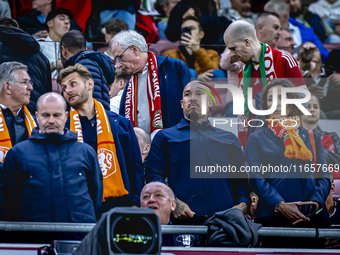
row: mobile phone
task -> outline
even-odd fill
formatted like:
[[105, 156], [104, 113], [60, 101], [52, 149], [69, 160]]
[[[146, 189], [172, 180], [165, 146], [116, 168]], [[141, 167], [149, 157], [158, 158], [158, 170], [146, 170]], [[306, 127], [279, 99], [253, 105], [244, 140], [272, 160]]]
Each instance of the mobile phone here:
[[191, 32], [192, 28], [190, 27], [183, 27], [181, 30], [181, 32], [182, 34], [187, 33], [191, 35]]
[[316, 204], [305, 204], [307, 205], [298, 206], [299, 211], [304, 215], [307, 217], [309, 217], [315, 214], [316, 212]]

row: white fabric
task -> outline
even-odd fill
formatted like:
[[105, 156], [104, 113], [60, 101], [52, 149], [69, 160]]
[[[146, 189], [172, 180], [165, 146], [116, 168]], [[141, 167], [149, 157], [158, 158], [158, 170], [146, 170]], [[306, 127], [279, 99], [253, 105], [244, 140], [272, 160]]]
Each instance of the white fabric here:
[[325, 0], [320, 0], [315, 3], [311, 4], [308, 9], [309, 11], [318, 15], [321, 17], [323, 17], [325, 16], [330, 19], [340, 19], [340, 0], [336, 1], [335, 3], [331, 4]]
[[291, 32], [293, 39], [296, 44], [294, 47], [294, 51], [295, 51], [293, 55], [297, 60], [298, 55], [297, 57], [297, 48], [302, 44], [302, 40], [301, 33], [299, 27], [298, 27], [294, 25], [289, 22], [289, 30], [293, 31]]
[[115, 59], [106, 52], [108, 51], [105, 51], [104, 54], [109, 57], [113, 60]]
[[[41, 38], [37, 39], [38, 42], [43, 53], [48, 59], [50, 63], [54, 62], [54, 66], [58, 65], [57, 64], [57, 60], [60, 59], [60, 55], [59, 42], [53, 42], [53, 40], [48, 36], [45, 38]], [[56, 70], [52, 72], [51, 77], [56, 79], [58, 75], [58, 74], [57, 70]]]
[[121, 98], [124, 90], [120, 90], [117, 95], [117, 96], [114, 97], [110, 99], [110, 110], [118, 114], [119, 114], [119, 110], [120, 106]]
[[149, 104], [147, 94], [147, 86], [148, 68], [148, 64], [146, 64], [143, 70], [143, 74], [138, 75], [137, 93], [137, 125], [138, 127], [143, 129], [146, 133], [150, 134], [150, 123]]

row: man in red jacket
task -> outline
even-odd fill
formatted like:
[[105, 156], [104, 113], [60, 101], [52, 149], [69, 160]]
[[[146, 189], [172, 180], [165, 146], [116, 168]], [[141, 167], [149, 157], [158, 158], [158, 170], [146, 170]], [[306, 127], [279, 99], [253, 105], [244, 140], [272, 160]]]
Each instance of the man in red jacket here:
[[[260, 43], [256, 35], [256, 31], [252, 24], [241, 20], [239, 20], [232, 23], [226, 30], [224, 36], [224, 40], [226, 45], [234, 55], [235, 61], [239, 60], [246, 64], [245, 65], [239, 74], [239, 87], [243, 90], [245, 98], [248, 98], [247, 92], [249, 87], [253, 88], [252, 95], [253, 100], [260, 95], [267, 83], [277, 78], [289, 78], [295, 86], [306, 86], [303, 78], [299, 69], [298, 63], [290, 53], [283, 53], [263, 43]], [[243, 147], [246, 143], [247, 139], [248, 128], [241, 125], [239, 125], [239, 138]], [[253, 117], [249, 111], [247, 101], [245, 99], [245, 115], [240, 116], [240, 121], [249, 120]], [[256, 109], [259, 109], [259, 105], [257, 105]]]

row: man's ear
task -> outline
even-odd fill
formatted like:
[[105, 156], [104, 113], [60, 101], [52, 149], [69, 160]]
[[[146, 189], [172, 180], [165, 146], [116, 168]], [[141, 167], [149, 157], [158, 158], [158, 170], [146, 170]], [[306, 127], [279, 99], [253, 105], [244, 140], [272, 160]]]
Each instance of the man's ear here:
[[151, 146], [149, 144], [145, 144], [147, 145], [144, 145], [143, 149], [142, 154], [148, 154], [150, 151]]
[[120, 90], [124, 89], [125, 85], [126, 85], [124, 80], [122, 78], [119, 82], [119, 86], [118, 86]]
[[199, 38], [202, 39], [203, 39], [203, 38], [205, 34], [203, 30], [199, 32]]
[[93, 90], [94, 88], [94, 80], [92, 79], [90, 79], [87, 81], [88, 85], [88, 90]]
[[35, 115], [37, 119], [38, 117], [38, 112], [36, 110]]
[[61, 55], [65, 58], [63, 59], [68, 59], [66, 57], [67, 53], [67, 49], [63, 46], [61, 46]]
[[256, 31], [261, 31], [264, 26], [262, 25], [264, 24], [258, 24], [256, 28]]
[[171, 202], [171, 210], [172, 212], [175, 211], [176, 207], [176, 202], [174, 198]]
[[4, 82], [3, 89], [1, 90], [5, 92], [5, 93], [10, 95], [11, 93], [12, 95], [12, 87], [14, 86], [10, 86], [12, 85], [8, 82]]
[[136, 56], [140, 50], [139, 49], [136, 45], [131, 45], [130, 48], [134, 53]]
[[213, 107], [214, 103], [212, 98], [210, 97], [208, 100], [208, 108], [209, 108]]
[[50, 29], [52, 27], [54, 23], [54, 19], [51, 20], [50, 19], [47, 23], [47, 25]]
[[183, 100], [180, 101], [181, 105], [182, 110], [183, 108]]
[[251, 41], [247, 38], [246, 37], [244, 41], [246, 46], [249, 47], [250, 47], [251, 43]]

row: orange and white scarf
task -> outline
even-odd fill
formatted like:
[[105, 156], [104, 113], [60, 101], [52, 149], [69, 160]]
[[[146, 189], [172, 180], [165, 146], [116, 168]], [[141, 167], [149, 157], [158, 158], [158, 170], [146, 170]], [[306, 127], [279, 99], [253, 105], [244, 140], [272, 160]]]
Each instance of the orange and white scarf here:
[[[159, 80], [157, 66], [157, 60], [156, 55], [151, 52], [148, 52], [148, 62], [147, 93], [149, 106], [150, 124], [150, 134], [159, 129], [163, 129], [162, 115], [161, 106], [161, 98]], [[137, 88], [138, 82], [138, 75], [133, 75], [130, 80], [128, 85], [127, 90], [125, 101], [125, 117], [132, 122], [133, 127], [137, 127], [137, 96], [138, 92]]]
[[[12, 144], [10, 136], [1, 107], [0, 108], [0, 156], [0, 160], [3, 164], [8, 151], [12, 148]], [[32, 116], [25, 105], [22, 109], [24, 113], [25, 118], [24, 119], [26, 127], [28, 131], [28, 136], [29, 138], [31, 134], [34, 127], [36, 127], [36, 124]]]
[[[97, 128], [97, 155], [103, 177], [103, 202], [106, 198], [113, 197], [118, 197], [123, 196], [128, 194], [128, 192], [125, 188], [123, 182], [120, 168], [116, 153], [116, 149], [114, 140], [109, 121], [105, 110], [102, 104], [93, 98], [95, 107]], [[78, 142], [83, 142], [83, 137], [81, 124], [78, 112], [73, 108], [71, 108], [70, 115], [70, 130], [78, 134]]]
[[277, 119], [272, 119], [271, 116], [268, 120], [268, 127], [273, 131], [274, 135], [282, 139], [284, 144], [285, 150], [284, 154], [287, 158], [292, 159], [300, 159], [306, 161], [312, 161], [313, 156], [310, 150], [308, 149], [303, 141], [296, 131], [300, 126], [300, 120], [299, 116], [294, 116], [290, 117], [284, 117]]

